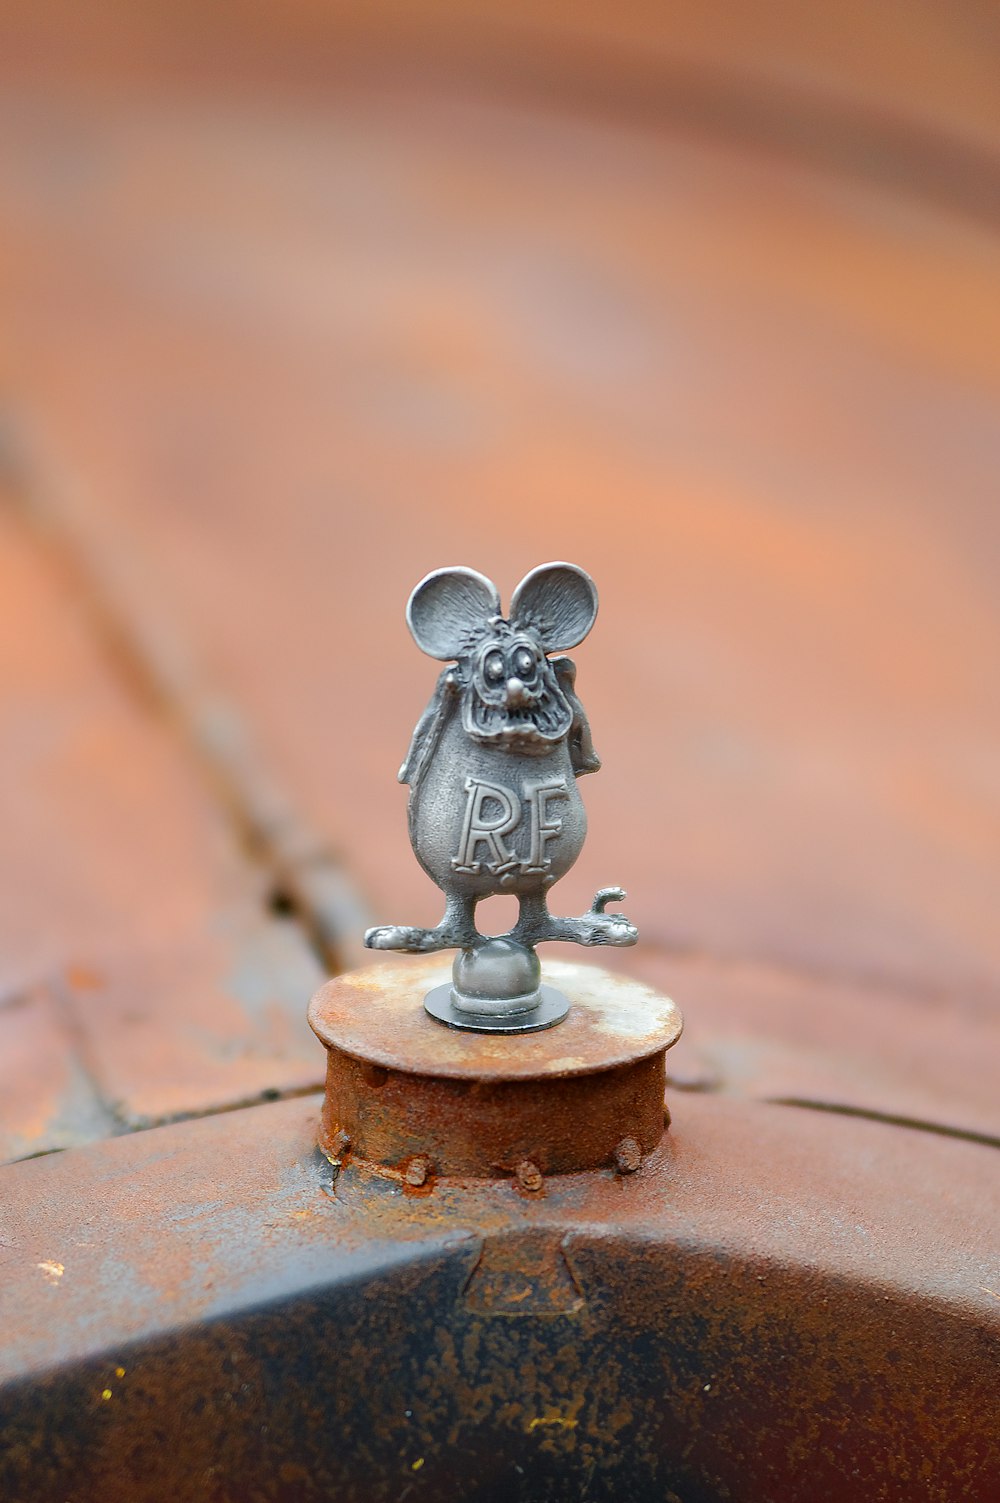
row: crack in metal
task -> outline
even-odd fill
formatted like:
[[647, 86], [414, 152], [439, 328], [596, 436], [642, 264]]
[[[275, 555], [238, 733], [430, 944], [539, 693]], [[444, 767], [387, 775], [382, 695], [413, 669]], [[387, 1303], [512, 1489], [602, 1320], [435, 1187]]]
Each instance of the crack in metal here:
[[19, 516], [35, 531], [63, 571], [105, 643], [113, 667], [136, 695], [153, 704], [180, 733], [228, 814], [245, 854], [268, 874], [271, 905], [293, 915], [322, 966], [335, 973], [353, 965], [362, 955], [361, 937], [372, 916], [346, 866], [321, 833], [311, 827], [267, 769], [234, 705], [211, 686], [181, 634], [148, 607], [150, 592], [137, 577], [138, 559], [85, 524], [76, 486], [40, 459], [41, 444], [32, 440], [25, 418], [7, 413], [0, 421], [0, 468]]
[[833, 1102], [818, 1101], [792, 1096], [762, 1098], [766, 1104], [803, 1109], [870, 1121], [969, 1142], [993, 1148], [1000, 1148], [1000, 1137], [970, 1129], [964, 1129], [892, 1112], [885, 1112]]

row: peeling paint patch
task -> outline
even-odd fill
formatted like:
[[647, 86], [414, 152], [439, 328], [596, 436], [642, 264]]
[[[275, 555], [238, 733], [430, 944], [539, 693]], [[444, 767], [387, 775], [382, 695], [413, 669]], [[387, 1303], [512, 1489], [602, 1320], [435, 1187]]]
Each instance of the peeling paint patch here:
[[526, 1426], [528, 1434], [541, 1427], [550, 1427], [568, 1429], [575, 1429], [578, 1423], [577, 1419], [558, 1414], [547, 1414], [532, 1418]]

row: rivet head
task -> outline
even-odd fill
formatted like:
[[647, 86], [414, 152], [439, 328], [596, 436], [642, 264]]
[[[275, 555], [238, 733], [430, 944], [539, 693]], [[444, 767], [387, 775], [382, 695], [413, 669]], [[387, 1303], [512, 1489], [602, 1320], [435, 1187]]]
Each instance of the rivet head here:
[[404, 1173], [404, 1179], [406, 1184], [414, 1188], [422, 1187], [426, 1182], [432, 1167], [429, 1159], [423, 1155], [419, 1155], [410, 1160]]
[[642, 1159], [642, 1151], [640, 1145], [634, 1138], [626, 1137], [621, 1140], [617, 1146], [614, 1153], [615, 1164], [619, 1172], [623, 1174], [630, 1174], [635, 1172], [639, 1169]]
[[525, 1160], [519, 1163], [515, 1172], [517, 1181], [523, 1190], [530, 1192], [538, 1192], [543, 1186], [543, 1176], [541, 1170], [531, 1161]]

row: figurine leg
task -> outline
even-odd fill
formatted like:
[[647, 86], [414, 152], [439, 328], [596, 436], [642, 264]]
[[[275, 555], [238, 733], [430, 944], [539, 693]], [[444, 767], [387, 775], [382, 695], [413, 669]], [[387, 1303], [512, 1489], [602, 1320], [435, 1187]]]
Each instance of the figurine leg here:
[[522, 944], [530, 946], [546, 940], [570, 941], [585, 945], [604, 945], [629, 946], [636, 943], [638, 936], [637, 928], [621, 913], [605, 913], [605, 903], [623, 901], [626, 895], [622, 889], [610, 887], [599, 890], [589, 911], [580, 917], [557, 917], [549, 914], [545, 892], [521, 897], [519, 918], [511, 937]]
[[380, 926], [366, 930], [364, 941], [366, 948], [381, 950], [393, 950], [414, 953], [428, 953], [451, 948], [470, 948], [477, 937], [474, 922], [475, 899], [448, 893], [444, 917], [435, 929], [396, 925]]

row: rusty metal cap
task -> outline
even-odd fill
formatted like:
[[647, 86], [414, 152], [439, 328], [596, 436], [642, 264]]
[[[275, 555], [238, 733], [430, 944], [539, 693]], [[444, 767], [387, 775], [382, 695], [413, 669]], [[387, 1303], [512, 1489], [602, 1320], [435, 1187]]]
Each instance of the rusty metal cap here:
[[321, 1144], [339, 1158], [345, 1151], [401, 1176], [416, 1155], [427, 1162], [433, 1175], [516, 1175], [517, 1166], [528, 1161], [546, 1174], [620, 1165], [619, 1144], [628, 1139], [648, 1155], [664, 1133], [665, 1052], [679, 1037], [683, 1020], [675, 1004], [642, 983], [583, 964], [555, 960], [546, 965], [546, 976], [571, 1000], [569, 1014], [559, 1029], [527, 1035], [492, 1035], [446, 1030], [428, 1016], [420, 1003], [429, 986], [448, 982], [451, 965], [437, 956], [380, 965], [330, 980], [313, 998], [308, 1021], [329, 1053]]

